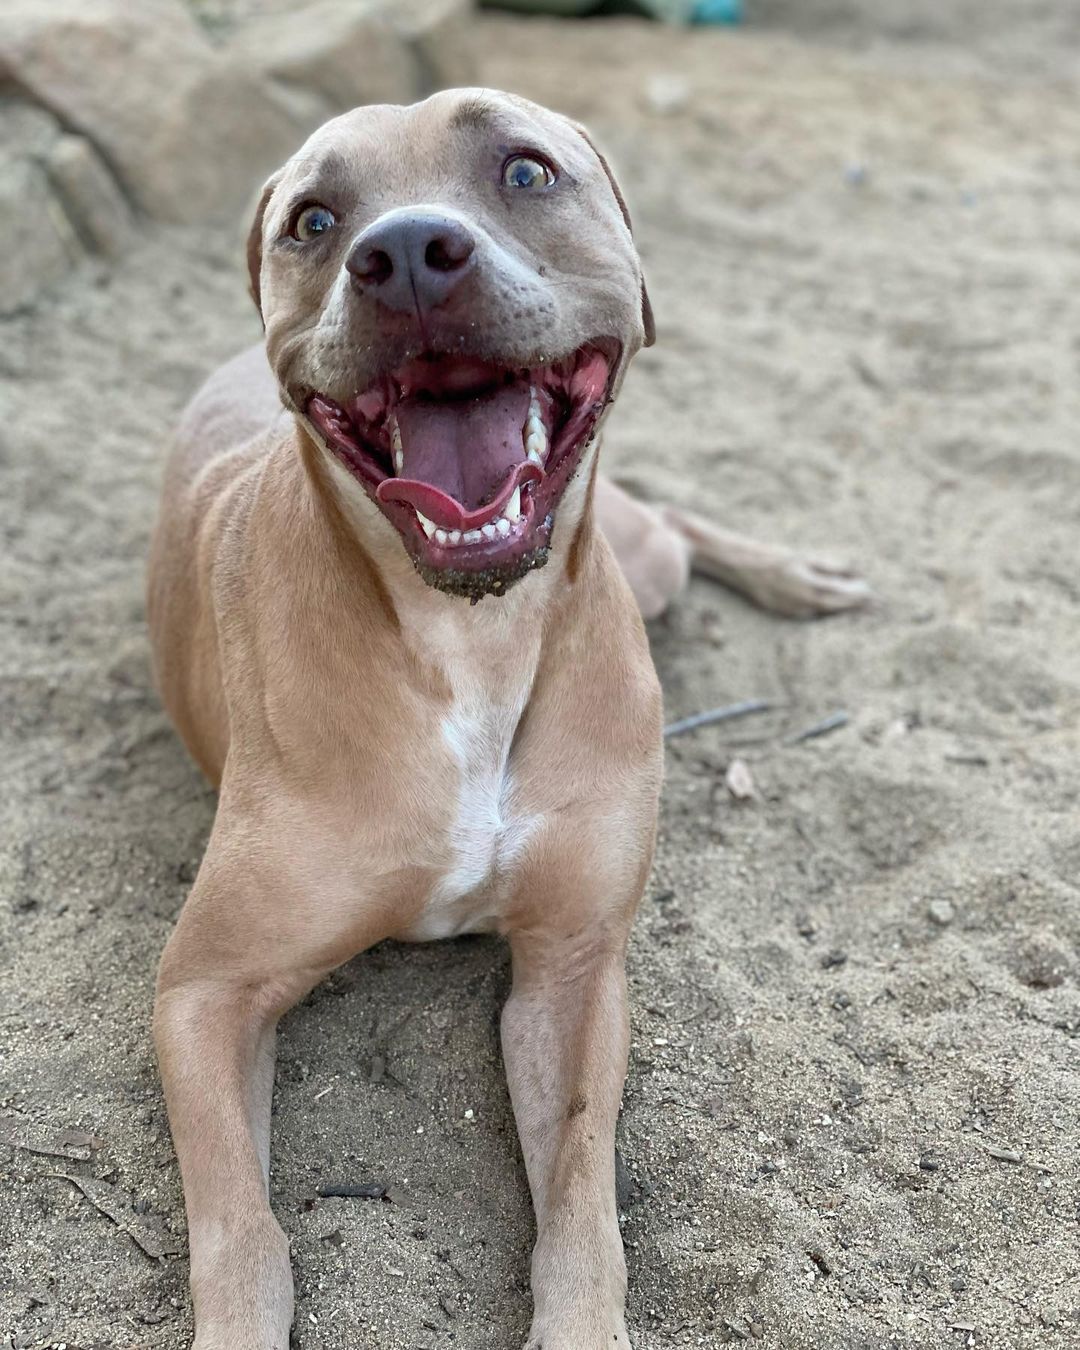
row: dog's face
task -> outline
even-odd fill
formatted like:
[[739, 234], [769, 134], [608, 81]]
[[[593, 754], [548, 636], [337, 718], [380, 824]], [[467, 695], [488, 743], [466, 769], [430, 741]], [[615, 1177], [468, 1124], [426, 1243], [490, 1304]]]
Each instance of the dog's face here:
[[469, 598], [499, 592], [546, 559], [559, 502], [633, 353], [652, 338], [651, 317], [624, 204], [605, 163], [579, 128], [544, 108], [492, 90], [455, 90], [410, 107], [376, 106], [359, 109], [324, 125], [266, 187], [249, 243], [252, 289], [265, 323], [268, 355], [287, 405], [303, 419], [311, 436], [348, 471], [391, 524], [426, 582]]

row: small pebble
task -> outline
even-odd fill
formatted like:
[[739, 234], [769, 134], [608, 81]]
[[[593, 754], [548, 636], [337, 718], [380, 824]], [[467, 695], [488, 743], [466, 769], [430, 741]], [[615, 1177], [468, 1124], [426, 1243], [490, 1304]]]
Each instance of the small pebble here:
[[828, 969], [840, 967], [846, 963], [848, 959], [847, 953], [838, 949], [834, 949], [822, 956], [820, 962], [822, 969]]
[[944, 928], [955, 920], [955, 909], [949, 900], [935, 900], [930, 903], [927, 909], [928, 916], [933, 923]]
[[684, 109], [689, 101], [691, 92], [689, 83], [683, 76], [676, 74], [656, 73], [646, 81], [645, 94], [646, 102], [651, 111], [663, 115], [671, 115]]

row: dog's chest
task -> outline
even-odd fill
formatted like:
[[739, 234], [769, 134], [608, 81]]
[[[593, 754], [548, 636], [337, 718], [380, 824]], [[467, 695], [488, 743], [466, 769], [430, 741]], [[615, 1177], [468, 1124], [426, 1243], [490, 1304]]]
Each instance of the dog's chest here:
[[540, 819], [522, 809], [517, 799], [510, 751], [531, 688], [532, 672], [526, 665], [518, 677], [494, 681], [485, 679], [473, 660], [468, 670], [449, 662], [452, 700], [439, 719], [438, 735], [443, 753], [439, 758], [448, 766], [449, 811], [439, 812], [450, 824], [427, 842], [440, 874], [410, 935], [425, 941], [494, 927], [501, 899], [512, 886], [514, 869]]

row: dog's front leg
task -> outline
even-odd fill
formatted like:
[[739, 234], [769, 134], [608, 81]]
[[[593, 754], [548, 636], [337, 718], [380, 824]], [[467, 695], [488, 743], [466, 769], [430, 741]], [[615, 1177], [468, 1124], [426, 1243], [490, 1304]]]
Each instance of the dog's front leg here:
[[275, 1025], [280, 1010], [268, 989], [246, 985], [215, 972], [161, 984], [155, 1010], [155, 1035], [173, 1138], [183, 1178], [188, 1221], [192, 1294], [196, 1325], [195, 1350], [231, 1350], [242, 1345], [264, 1350], [287, 1350], [293, 1307], [293, 1293], [287, 1241], [268, 1204], [269, 1119], [273, 1076]]
[[327, 935], [333, 932], [333, 891], [320, 872], [309, 877], [296, 877], [296, 859], [313, 855], [280, 828], [232, 833], [218, 822], [208, 853], [161, 962], [155, 1011], [155, 1036], [170, 1123], [183, 1181], [188, 1223], [196, 1350], [287, 1350], [293, 1311], [293, 1289], [287, 1240], [271, 1211], [268, 1198], [270, 1120], [276, 1023], [337, 961], [328, 954]]
[[614, 1164], [615, 1127], [626, 1070], [629, 1039], [623, 939], [581, 930], [569, 936], [549, 930], [512, 934], [513, 990], [502, 1017], [502, 1039], [508, 1079], [535, 1208], [538, 1235], [532, 1262], [534, 1317], [527, 1350], [621, 1350], [629, 1346], [624, 1317], [626, 1272], [616, 1207]]

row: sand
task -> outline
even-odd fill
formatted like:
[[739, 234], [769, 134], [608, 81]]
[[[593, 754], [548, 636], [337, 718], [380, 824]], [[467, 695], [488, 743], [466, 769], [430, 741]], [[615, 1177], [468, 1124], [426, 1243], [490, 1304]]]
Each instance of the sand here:
[[[481, 75], [585, 118], [612, 154], [632, 205], [661, 340], [638, 360], [609, 428], [607, 466], [644, 494], [693, 504], [735, 527], [856, 561], [881, 597], [872, 612], [808, 625], [776, 620], [702, 580], [651, 635], [671, 717], [754, 696], [776, 711], [671, 742], [658, 853], [630, 954], [634, 1046], [620, 1129], [631, 1326], [639, 1350], [745, 1341], [794, 1350], [977, 1346], [1061, 1350], [1080, 1342], [1078, 948], [1080, 937], [1080, 439], [1080, 118], [1072, 4], [987, 4], [892, 6], [762, 4], [765, 27], [714, 33], [484, 19], [474, 37]], [[59, 1173], [104, 1177], [183, 1241], [183, 1206], [148, 1032], [155, 962], [198, 866], [215, 803], [168, 727], [150, 683], [141, 576], [168, 428], [205, 371], [258, 334], [239, 265], [237, 230], [146, 227], [119, 266], [88, 267], [0, 330], [0, 518], [3, 526], [0, 840], [0, 1115], [97, 1136], [85, 1162], [0, 1144], [0, 1334], [15, 1347], [189, 1347], [185, 1256], [153, 1260]], [[296, 1254], [298, 1347], [503, 1349], [524, 1341], [531, 1218], [499, 1057], [496, 1018], [509, 981], [504, 947], [489, 939], [373, 950], [336, 974], [282, 1024], [271, 1197]], [[320, 1182], [387, 1185], [390, 1200], [315, 1199]], [[733, 758], [748, 764], [758, 796], [738, 802], [723, 782]], [[828, 735], [793, 743], [794, 735], [839, 710], [850, 720]]]

